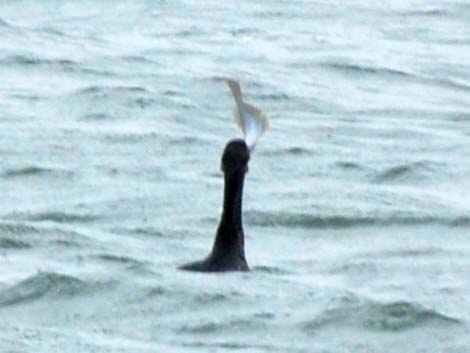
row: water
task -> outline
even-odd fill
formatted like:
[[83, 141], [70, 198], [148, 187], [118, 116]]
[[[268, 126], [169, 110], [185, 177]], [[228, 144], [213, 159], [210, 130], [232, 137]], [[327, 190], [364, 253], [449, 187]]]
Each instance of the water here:
[[[2, 1], [0, 11], [0, 352], [453, 352], [470, 352], [470, 308], [468, 270], [470, 263], [470, 202], [468, 197], [470, 168], [470, 5], [465, 1], [258, 1], [140, 1], [136, 2]], [[245, 183], [244, 212], [247, 257], [251, 273], [199, 274], [176, 270], [177, 265], [204, 257], [210, 251], [220, 212], [223, 182], [218, 166], [225, 141], [241, 135], [230, 116], [234, 102], [222, 77], [238, 77], [247, 100], [270, 115], [272, 129], [258, 142]]]

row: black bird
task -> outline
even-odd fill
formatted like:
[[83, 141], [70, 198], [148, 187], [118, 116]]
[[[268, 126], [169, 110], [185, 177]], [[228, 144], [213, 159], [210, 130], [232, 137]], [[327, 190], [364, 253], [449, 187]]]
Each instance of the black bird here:
[[237, 81], [228, 78], [227, 82], [234, 97], [237, 105], [234, 112], [235, 120], [244, 133], [246, 140], [236, 139], [229, 141], [225, 147], [221, 163], [221, 168], [224, 174], [224, 199], [223, 210], [212, 250], [206, 259], [182, 265], [179, 269], [206, 272], [237, 271], [249, 271], [249, 267], [245, 257], [244, 244], [244, 234], [242, 222], [242, 203], [244, 178], [248, 170], [248, 161], [258, 139], [268, 127], [268, 117], [257, 108], [247, 103], [243, 102], [240, 87]]
[[242, 222], [242, 205], [243, 187], [245, 174], [248, 170], [248, 163], [250, 156], [249, 150], [244, 140], [240, 139], [235, 139], [228, 142], [223, 153], [221, 164], [221, 168], [224, 173], [224, 197], [223, 210], [212, 251], [206, 259], [181, 266], [180, 269], [187, 270], [207, 272], [232, 271], [249, 271], [249, 267], [245, 257], [244, 246], [244, 234]]

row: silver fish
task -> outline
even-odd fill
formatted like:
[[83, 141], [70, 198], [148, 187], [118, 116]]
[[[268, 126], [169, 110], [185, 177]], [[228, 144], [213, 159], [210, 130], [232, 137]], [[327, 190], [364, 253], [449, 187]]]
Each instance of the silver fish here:
[[244, 134], [245, 141], [250, 150], [253, 151], [257, 142], [260, 137], [269, 127], [269, 118], [261, 110], [254, 106], [243, 101], [240, 86], [237, 80], [230, 79], [226, 79], [227, 82], [236, 102], [236, 106], [234, 109], [234, 117], [237, 124]]

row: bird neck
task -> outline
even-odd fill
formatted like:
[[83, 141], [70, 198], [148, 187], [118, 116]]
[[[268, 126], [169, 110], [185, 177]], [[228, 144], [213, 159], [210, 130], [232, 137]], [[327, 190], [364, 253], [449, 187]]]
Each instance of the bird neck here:
[[221, 221], [221, 223], [231, 226], [238, 230], [242, 230], [242, 200], [243, 192], [244, 176], [244, 172], [237, 172], [232, 174], [226, 173], [224, 179], [225, 179], [224, 188], [224, 198], [223, 211]]
[[224, 199], [223, 210], [214, 245], [213, 252], [217, 254], [227, 253], [231, 253], [234, 251], [238, 254], [244, 256], [244, 236], [242, 222], [242, 201], [244, 178], [244, 171], [238, 171], [234, 173], [225, 173], [224, 179], [225, 183], [224, 188]]

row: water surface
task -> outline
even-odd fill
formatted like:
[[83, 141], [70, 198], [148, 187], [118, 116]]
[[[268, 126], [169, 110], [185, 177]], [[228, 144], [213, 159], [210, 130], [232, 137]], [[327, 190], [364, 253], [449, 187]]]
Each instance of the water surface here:
[[[0, 7], [0, 273], [0, 344], [2, 352], [236, 352], [469, 352], [470, 310], [468, 271], [470, 264], [470, 202], [468, 197], [470, 168], [470, 6], [464, 1], [270, 1], [256, 2], [184, 1], [123, 1], [118, 3], [82, 1], [3, 1]], [[222, 78], [239, 78], [247, 100], [270, 115], [272, 129], [258, 142], [245, 183], [244, 216], [247, 258], [253, 272], [217, 275], [188, 273], [177, 270], [177, 265], [204, 257], [211, 247], [221, 208], [223, 180], [218, 167], [225, 142], [241, 135], [232, 120], [233, 100]]]

